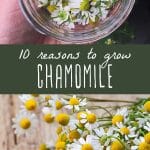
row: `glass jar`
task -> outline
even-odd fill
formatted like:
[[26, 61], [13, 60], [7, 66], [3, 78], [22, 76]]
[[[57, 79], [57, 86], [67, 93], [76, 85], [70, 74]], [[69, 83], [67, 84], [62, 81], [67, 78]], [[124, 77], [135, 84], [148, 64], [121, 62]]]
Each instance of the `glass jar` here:
[[39, 32], [47, 36], [50, 36], [55, 38], [66, 43], [73, 44], [81, 44], [90, 43], [96, 41], [105, 37], [109, 35], [119, 27], [126, 19], [130, 13], [134, 5], [135, 1], [136, 0], [120, 0], [120, 2], [116, 4], [116, 6], [112, 10], [107, 18], [104, 20], [92, 25], [82, 26], [77, 26], [73, 29], [70, 29], [66, 27], [63, 27], [59, 26], [50, 19], [49, 18], [49, 14], [46, 10], [39, 8], [38, 9], [37, 0], [19, 0], [22, 11], [26, 18], [33, 27]]

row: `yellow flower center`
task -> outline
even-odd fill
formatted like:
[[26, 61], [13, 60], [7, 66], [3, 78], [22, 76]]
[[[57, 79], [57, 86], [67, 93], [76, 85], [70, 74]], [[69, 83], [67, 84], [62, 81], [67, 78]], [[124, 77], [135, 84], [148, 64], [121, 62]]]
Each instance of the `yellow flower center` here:
[[74, 130], [70, 131], [69, 135], [69, 139], [71, 142], [75, 139], [79, 139], [80, 138], [80, 134], [77, 130]]
[[48, 101], [52, 98], [50, 97], [52, 96], [48, 95], [46, 96], [45, 97], [45, 101]]
[[87, 116], [87, 121], [92, 124], [96, 122], [96, 115], [93, 113], [89, 114]]
[[48, 147], [47, 149], [46, 144], [42, 144], [39, 146], [39, 150], [48, 150]]
[[66, 146], [65, 142], [57, 142], [55, 146], [56, 148], [56, 150], [66, 150]]
[[123, 122], [124, 118], [122, 115], [115, 115], [112, 119], [112, 124], [115, 125], [119, 122]]
[[76, 98], [70, 98], [69, 103], [71, 105], [79, 105], [79, 100]]
[[62, 108], [63, 106], [62, 102], [58, 100], [57, 100], [55, 104], [56, 106], [57, 111], [58, 110]]
[[144, 136], [144, 138], [146, 143], [150, 144], [150, 132], [148, 133]]
[[37, 106], [37, 103], [35, 99], [30, 99], [26, 101], [25, 104], [25, 108], [30, 111], [35, 110]]
[[111, 150], [124, 150], [124, 147], [120, 141], [117, 140], [115, 141], [111, 144]]
[[60, 115], [59, 113], [56, 117], [56, 121], [60, 124], [64, 126], [66, 126], [69, 122], [70, 118], [69, 115], [68, 115], [64, 113], [64, 115], [62, 112]]
[[62, 131], [62, 127], [61, 126], [56, 129], [56, 133], [59, 135]]
[[30, 128], [31, 124], [31, 122], [28, 118], [24, 118], [20, 120], [20, 127], [24, 129], [26, 129]]
[[54, 120], [54, 116], [53, 118], [52, 114], [45, 114], [43, 118], [45, 122], [50, 123], [52, 123]]
[[54, 5], [49, 5], [47, 8], [47, 10], [51, 13], [56, 10], [56, 6]]
[[150, 101], [147, 101], [144, 105], [144, 110], [148, 112], [150, 112]]
[[145, 143], [147, 142], [144, 142], [140, 143], [140, 144], [138, 148], [138, 150], [150, 150], [150, 144]]
[[93, 148], [91, 144], [84, 144], [83, 143], [82, 148], [81, 150], [93, 150]]
[[127, 135], [131, 132], [130, 131], [127, 127], [124, 127], [120, 129], [121, 133], [125, 135]]

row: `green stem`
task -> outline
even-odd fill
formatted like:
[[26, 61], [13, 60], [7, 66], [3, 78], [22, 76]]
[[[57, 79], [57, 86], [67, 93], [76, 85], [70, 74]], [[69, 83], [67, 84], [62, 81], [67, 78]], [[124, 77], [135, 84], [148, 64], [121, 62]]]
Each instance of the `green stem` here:
[[136, 103], [132, 101], [120, 100], [113, 100], [99, 99], [87, 99], [91, 102], [106, 102], [117, 103], [115, 102], [124, 103], [128, 103], [132, 104]]
[[92, 108], [91, 107], [87, 109], [93, 109], [94, 108], [95, 109], [102, 109], [108, 113], [111, 118], [112, 116], [112, 115], [105, 107], [99, 106], [92, 106], [94, 107]]
[[98, 121], [112, 121], [109, 119], [110, 120], [106, 119], [98, 119]]
[[107, 122], [109, 123], [102, 124], [98, 127], [106, 127], [112, 125], [112, 123], [111, 122]]

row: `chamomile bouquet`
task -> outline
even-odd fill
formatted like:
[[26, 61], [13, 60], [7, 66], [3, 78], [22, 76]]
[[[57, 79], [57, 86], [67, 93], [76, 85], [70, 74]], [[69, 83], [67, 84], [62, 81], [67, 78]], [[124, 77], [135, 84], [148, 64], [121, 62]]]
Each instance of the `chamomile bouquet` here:
[[[22, 102], [21, 109], [20, 111], [13, 120], [13, 124], [14, 132], [19, 136], [24, 135], [30, 136], [34, 131], [39, 122], [45, 122], [46, 124], [53, 125], [55, 122], [58, 126], [56, 132], [57, 139], [55, 143], [52, 143], [51, 141], [43, 143], [39, 146], [39, 150], [100, 150], [150, 150], [150, 99], [140, 99], [135, 102], [133, 101], [116, 101], [96, 99], [92, 99], [79, 96], [69, 96], [47, 95], [43, 95], [34, 94], [30, 95], [20, 95], [19, 97]], [[111, 103], [116, 102], [122, 104], [118, 106], [108, 106], [109, 101]], [[101, 103], [105, 103], [107, 102], [106, 106], [101, 105]], [[91, 101], [97, 104], [96, 105], [92, 105]], [[38, 118], [39, 113], [43, 116]]]

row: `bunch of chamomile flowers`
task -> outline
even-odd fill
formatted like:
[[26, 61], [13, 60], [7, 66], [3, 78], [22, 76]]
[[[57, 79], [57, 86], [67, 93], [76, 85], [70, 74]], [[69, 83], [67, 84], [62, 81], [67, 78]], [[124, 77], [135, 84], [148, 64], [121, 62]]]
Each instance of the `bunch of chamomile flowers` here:
[[[50, 141], [43, 143], [39, 146], [39, 150], [104, 150], [150, 150], [150, 99], [140, 99], [135, 102], [133, 101], [126, 101], [127, 105], [113, 106], [106, 106], [98, 105], [101, 100], [92, 99], [74, 95], [73, 96], [67, 95], [65, 96], [55, 95], [24, 94], [19, 96], [21, 103], [20, 111], [13, 120], [13, 126], [15, 134], [19, 136], [26, 135], [26, 138], [35, 132], [34, 130], [38, 127], [38, 124], [42, 122], [52, 126], [57, 124], [57, 128], [55, 134], [57, 138], [55, 142]], [[93, 102], [97, 104], [93, 106]], [[38, 130], [42, 130], [41, 128]]]
[[104, 21], [102, 20], [106, 19], [109, 14], [114, 7], [117, 2], [121, 0], [37, 0], [38, 6], [39, 8], [44, 9], [48, 12], [50, 20], [51, 20], [57, 24], [58, 25], [62, 25], [72, 29], [75, 28], [75, 25], [81, 25], [83, 26], [88, 25], [92, 25], [96, 24], [99, 20]]

